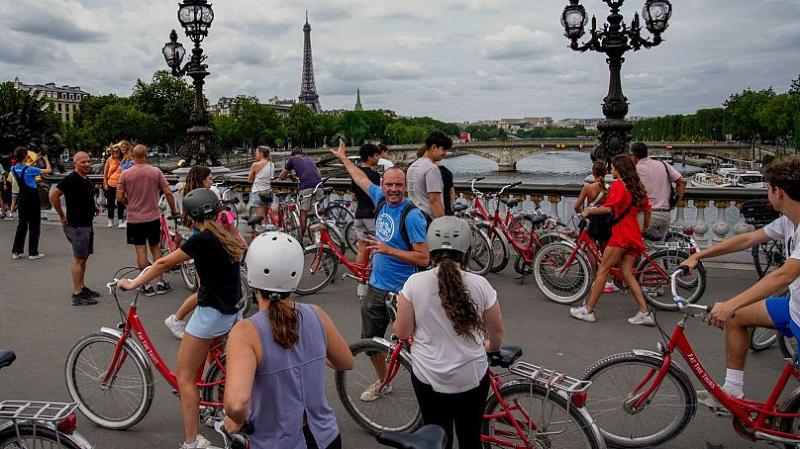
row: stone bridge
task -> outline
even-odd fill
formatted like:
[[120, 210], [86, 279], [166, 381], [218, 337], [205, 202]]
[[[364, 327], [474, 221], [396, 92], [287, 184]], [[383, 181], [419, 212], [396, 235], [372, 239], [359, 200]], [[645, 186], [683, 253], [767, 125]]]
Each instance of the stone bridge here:
[[[556, 139], [548, 140], [495, 142], [456, 143], [454, 147], [454, 154], [464, 153], [473, 154], [495, 161], [498, 165], [499, 172], [514, 172], [518, 161], [539, 153], [558, 151], [579, 151], [589, 154], [597, 144], [596, 140]], [[683, 157], [714, 157], [727, 160], [734, 159], [748, 159], [751, 155], [751, 149], [750, 145], [721, 143], [717, 144], [697, 143], [681, 143], [647, 142], [652, 154], [671, 154], [676, 161]], [[415, 160], [419, 145], [397, 145], [388, 147], [394, 164], [406, 166]], [[324, 160], [330, 155], [326, 149], [312, 149], [305, 152], [310, 155]], [[349, 148], [350, 154], [357, 154], [356, 148]]]

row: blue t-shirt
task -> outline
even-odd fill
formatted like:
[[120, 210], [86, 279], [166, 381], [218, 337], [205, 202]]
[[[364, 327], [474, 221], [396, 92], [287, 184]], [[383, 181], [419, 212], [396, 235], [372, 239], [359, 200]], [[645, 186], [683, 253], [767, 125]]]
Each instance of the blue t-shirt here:
[[[373, 254], [372, 269], [369, 285], [384, 291], [399, 292], [408, 278], [417, 271], [416, 266], [387, 255], [379, 254]], [[409, 251], [413, 249], [407, 246], [400, 232], [399, 224], [403, 209], [411, 201], [406, 199], [400, 205], [392, 206], [387, 203], [377, 214], [375, 221], [375, 233], [377, 240], [387, 243], [391, 247]], [[426, 242], [427, 222], [422, 213], [419, 209], [414, 209], [406, 216], [406, 230], [411, 243]], [[369, 193], [371, 199], [376, 206], [383, 196], [382, 189], [374, 184], [370, 186]]]
[[[37, 183], [35, 178], [41, 174], [41, 169], [37, 167], [31, 166], [25, 172], [24, 180], [28, 187], [36, 189], [37, 187]], [[18, 164], [12, 167], [13, 173], [18, 177], [22, 176], [22, 172], [26, 165], [24, 164]]]

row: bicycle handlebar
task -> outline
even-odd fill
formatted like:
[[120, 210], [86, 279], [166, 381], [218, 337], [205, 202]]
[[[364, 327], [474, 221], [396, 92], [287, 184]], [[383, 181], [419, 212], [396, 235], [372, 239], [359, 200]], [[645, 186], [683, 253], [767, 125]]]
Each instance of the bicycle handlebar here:
[[678, 294], [677, 289], [677, 278], [680, 276], [688, 275], [691, 271], [689, 267], [682, 265], [670, 275], [670, 284], [674, 302], [676, 303], [680, 310], [688, 309], [691, 310], [697, 310], [703, 313], [707, 313], [711, 311], [711, 306], [692, 304], [688, 303], [685, 299]]
[[501, 188], [497, 195], [502, 195], [505, 190], [513, 188], [522, 184], [522, 182], [520, 181], [519, 181], [509, 184], [506, 185]]
[[[142, 277], [145, 273], [151, 269], [152, 265], [146, 267], [141, 271], [137, 277], [133, 279], [128, 279], [135, 282], [137, 280]], [[120, 279], [115, 278], [112, 283], [107, 283], [106, 286], [109, 290], [109, 294], [112, 294], [112, 288], [116, 287], [117, 283]], [[124, 288], [123, 291], [125, 291]]]

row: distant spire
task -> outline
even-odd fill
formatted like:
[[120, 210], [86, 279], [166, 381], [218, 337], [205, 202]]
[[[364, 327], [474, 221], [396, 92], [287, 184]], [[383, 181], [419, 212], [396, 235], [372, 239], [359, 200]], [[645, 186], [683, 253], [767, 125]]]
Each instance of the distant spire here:
[[308, 12], [306, 11], [305, 13], [306, 19], [305, 23], [308, 24], [309, 24], [308, 19]]
[[359, 112], [364, 110], [361, 102], [360, 93], [360, 89], [357, 89], [357, 100], [354, 109], [354, 111], [358, 111]]
[[301, 82], [301, 91], [299, 97], [299, 102], [306, 105], [315, 112], [320, 112], [321, 108], [318, 95], [316, 90], [314, 74], [311, 41], [311, 27], [308, 21], [308, 15], [306, 10], [306, 22], [303, 28], [304, 34], [304, 47], [303, 68]]

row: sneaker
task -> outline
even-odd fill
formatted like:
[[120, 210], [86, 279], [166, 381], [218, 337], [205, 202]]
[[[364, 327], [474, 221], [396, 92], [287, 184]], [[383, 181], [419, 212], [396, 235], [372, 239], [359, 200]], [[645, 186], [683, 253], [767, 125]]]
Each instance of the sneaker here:
[[34, 255], [29, 255], [28, 258], [30, 260], [36, 260], [45, 257], [45, 254], [41, 253]]
[[165, 321], [166, 326], [176, 338], [181, 339], [183, 338], [186, 326], [186, 322], [183, 320], [178, 320], [174, 314], [168, 317]]
[[199, 434], [198, 434], [194, 442], [189, 443], [185, 442], [181, 443], [180, 449], [203, 449], [212, 447], [210, 442], [206, 438]]
[[92, 297], [92, 298], [96, 298], [100, 296], [100, 293], [89, 288], [84, 286], [82, 290], [82, 293], [85, 293]]
[[97, 300], [89, 294], [84, 292], [80, 292], [80, 293], [72, 295], [71, 304], [72, 306], [76, 306], [91, 305], [97, 304]]
[[[704, 390], [697, 390], [696, 392], [697, 402], [708, 407], [716, 412], [724, 409], [714, 396], [710, 394], [707, 390], [703, 389]], [[730, 395], [737, 399], [741, 399], [745, 396], [743, 394], [738, 396]], [[730, 394], [723, 387], [719, 387], [728, 394]]]
[[648, 313], [637, 312], [636, 315], [628, 319], [629, 324], [639, 325], [654, 326], [655, 323], [652, 317], [652, 314]]
[[[126, 220], [120, 220], [118, 227], [118, 228], [122, 229], [127, 228], [127, 224]], [[200, 435], [199, 437], [201, 437]]]
[[12, 253], [12, 259], [15, 260], [19, 259], [23, 256], [21, 254], [17, 253]]
[[596, 322], [596, 318], [594, 312], [588, 312], [585, 306], [581, 307], [576, 307], [570, 308], [570, 313], [574, 318], [588, 322]]
[[604, 287], [604, 293], [612, 293], [616, 292], [620, 290], [613, 282], [606, 282], [605, 286]]
[[169, 284], [165, 282], [157, 282], [155, 290], [157, 295], [161, 295], [165, 294], [171, 290], [171, 288]]
[[379, 391], [382, 381], [378, 380], [368, 387], [360, 396], [360, 400], [364, 402], [371, 402], [376, 400], [383, 396], [392, 392], [392, 385], [390, 384], [384, 387], [383, 391]]
[[140, 293], [145, 294], [143, 295], [151, 297], [156, 295], [156, 291], [155, 290], [151, 284], [147, 284], [147, 285], [140, 287]]
[[108, 219], [107, 226], [108, 228], [112, 228], [114, 225], [114, 220], [112, 219]]

